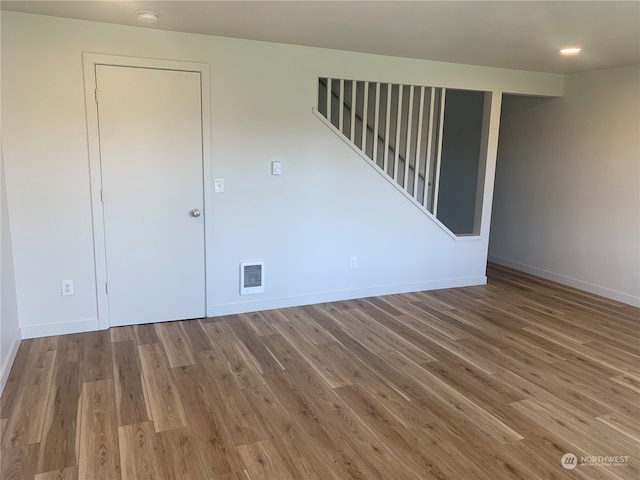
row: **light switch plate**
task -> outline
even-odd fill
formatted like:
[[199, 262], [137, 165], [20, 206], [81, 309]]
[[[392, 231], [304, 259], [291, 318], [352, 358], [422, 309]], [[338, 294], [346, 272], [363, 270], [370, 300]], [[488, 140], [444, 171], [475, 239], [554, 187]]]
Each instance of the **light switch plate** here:
[[219, 179], [214, 179], [214, 189], [215, 193], [224, 193], [224, 179], [218, 178]]
[[282, 172], [281, 167], [281, 162], [279, 161], [274, 161], [272, 162], [271, 163], [271, 171], [272, 175], [281, 175]]

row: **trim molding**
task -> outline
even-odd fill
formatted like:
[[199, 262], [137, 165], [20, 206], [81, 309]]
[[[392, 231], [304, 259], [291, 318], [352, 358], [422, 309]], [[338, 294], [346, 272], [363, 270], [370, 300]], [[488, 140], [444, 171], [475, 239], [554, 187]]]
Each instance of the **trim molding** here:
[[288, 297], [239, 303], [233, 303], [213, 306], [208, 312], [209, 317], [253, 312], [257, 311], [339, 301], [370, 297], [439, 289], [483, 285], [487, 283], [487, 276], [479, 276], [477, 277], [464, 277], [431, 281], [405, 284], [389, 285], [352, 290], [328, 292], [302, 296]]
[[101, 330], [99, 321], [96, 317], [95, 319], [68, 322], [52, 324], [46, 324], [26, 326], [21, 327], [22, 337], [24, 339], [37, 338], [41, 337], [94, 331]]
[[[83, 62], [86, 123], [89, 158], [89, 170], [93, 233], [95, 274], [99, 327], [104, 330], [110, 327], [108, 298], [104, 286], [107, 282], [104, 216], [100, 194], [102, 186], [98, 112], [95, 94], [96, 84], [96, 65], [103, 65], [185, 71], [200, 73], [201, 83], [202, 132], [202, 145], [204, 212], [204, 232], [205, 240], [212, 237], [213, 224], [207, 221], [207, 212], [213, 211], [213, 175], [211, 138], [210, 85], [209, 64], [178, 61], [109, 55], [84, 52]], [[205, 314], [207, 309], [206, 294], [206, 283], [212, 276], [212, 258], [205, 253]]]
[[627, 304], [640, 308], [640, 298], [626, 293], [604, 287], [549, 271], [532, 266], [493, 255], [488, 255], [488, 261], [494, 263], [515, 269], [575, 288]]
[[[346, 300], [403, 293], [461, 287], [483, 285], [487, 283], [487, 276], [475, 276], [473, 277], [462, 277], [414, 283], [378, 286], [352, 290], [337, 291], [306, 295], [228, 304], [214, 305], [207, 310], [207, 317], [245, 313], [258, 311]], [[96, 331], [101, 329], [100, 321], [96, 318], [87, 320], [61, 323], [26, 326], [21, 328], [23, 339], [35, 338], [47, 336]]]
[[16, 338], [12, 344], [9, 353], [5, 359], [0, 372], [0, 396], [3, 392], [7, 381], [21, 342], [21, 338]]

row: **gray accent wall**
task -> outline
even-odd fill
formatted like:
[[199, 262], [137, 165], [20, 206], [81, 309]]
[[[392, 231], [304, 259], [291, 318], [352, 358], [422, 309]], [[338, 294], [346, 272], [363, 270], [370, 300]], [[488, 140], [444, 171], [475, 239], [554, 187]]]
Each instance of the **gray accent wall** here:
[[437, 218], [456, 234], [472, 234], [474, 230], [475, 206], [476, 200], [485, 92], [447, 89], [446, 94], [438, 202]]

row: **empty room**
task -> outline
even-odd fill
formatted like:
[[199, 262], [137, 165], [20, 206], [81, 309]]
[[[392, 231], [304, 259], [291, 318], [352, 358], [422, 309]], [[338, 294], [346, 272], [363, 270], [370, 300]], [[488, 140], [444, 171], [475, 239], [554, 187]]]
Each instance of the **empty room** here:
[[640, 1], [377, 1], [1, 0], [0, 207], [0, 479], [385, 480], [640, 479]]

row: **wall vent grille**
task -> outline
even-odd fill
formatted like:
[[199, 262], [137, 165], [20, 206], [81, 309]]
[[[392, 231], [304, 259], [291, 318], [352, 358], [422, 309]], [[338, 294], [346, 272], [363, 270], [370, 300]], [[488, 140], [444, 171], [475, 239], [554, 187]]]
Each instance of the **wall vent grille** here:
[[243, 295], [260, 293], [264, 293], [264, 262], [243, 262], [240, 267], [240, 294]]

